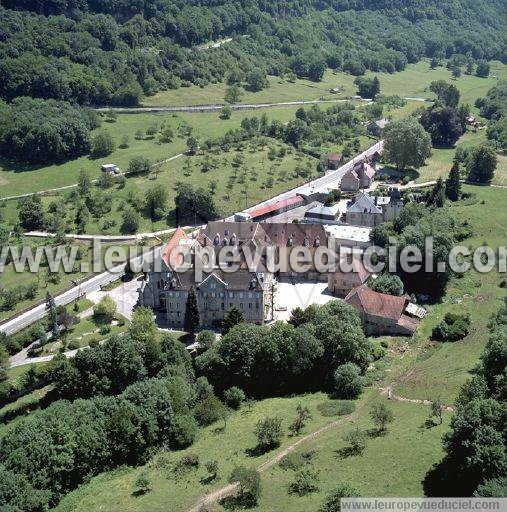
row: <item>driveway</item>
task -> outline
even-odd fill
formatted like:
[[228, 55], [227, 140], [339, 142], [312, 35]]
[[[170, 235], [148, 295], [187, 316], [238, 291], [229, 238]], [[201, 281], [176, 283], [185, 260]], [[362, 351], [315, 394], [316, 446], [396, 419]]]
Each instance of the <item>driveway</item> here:
[[[275, 297], [275, 320], [287, 321], [290, 317], [292, 310], [298, 307], [305, 308], [312, 304], [325, 304], [332, 300], [338, 299], [327, 291], [327, 283], [323, 282], [302, 282], [298, 283], [280, 282], [277, 286]], [[277, 311], [276, 308], [282, 306], [286, 307], [287, 311]]]
[[129, 320], [131, 320], [134, 308], [138, 301], [138, 293], [137, 289], [141, 286], [140, 278], [124, 282], [122, 282], [119, 286], [107, 291], [94, 291], [88, 294], [87, 298], [97, 304], [105, 295], [109, 295], [115, 302], [119, 313]]

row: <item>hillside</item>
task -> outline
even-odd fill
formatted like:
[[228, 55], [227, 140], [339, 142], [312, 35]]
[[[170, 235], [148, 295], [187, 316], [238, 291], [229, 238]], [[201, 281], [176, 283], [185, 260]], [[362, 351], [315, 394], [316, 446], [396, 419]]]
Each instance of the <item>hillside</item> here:
[[[354, 0], [322, 1], [306, 0], [237, 2], [220, 0], [214, 1], [150, 0], [105, 2], [94, 0], [2, 0], [0, 10], [0, 97], [8, 101], [20, 95], [73, 101], [83, 104], [136, 105], [143, 94], [150, 95], [162, 90], [227, 81], [231, 84], [246, 82], [246, 89], [257, 90], [267, 86], [266, 75], [282, 76], [288, 73], [315, 81], [321, 81], [326, 67], [360, 76], [367, 70], [390, 73], [403, 70], [408, 63], [418, 62], [422, 57], [455, 59], [461, 62], [504, 58], [503, 45], [504, 21], [501, 2], [496, 0], [476, 2], [469, 0], [437, 2], [433, 0], [388, 1]], [[206, 44], [213, 41], [222, 41], [214, 45]]]

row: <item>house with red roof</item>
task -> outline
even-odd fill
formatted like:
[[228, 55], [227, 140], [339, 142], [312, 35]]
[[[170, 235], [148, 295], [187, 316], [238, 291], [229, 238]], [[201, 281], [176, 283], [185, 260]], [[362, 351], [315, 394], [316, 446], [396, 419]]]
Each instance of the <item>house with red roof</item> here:
[[374, 167], [368, 163], [363, 161], [358, 163], [342, 177], [340, 184], [340, 189], [345, 192], [348, 191], [357, 191], [361, 188], [368, 188], [372, 185], [375, 173]]
[[419, 323], [419, 319], [411, 314], [410, 301], [408, 296], [395, 296], [381, 293], [371, 290], [366, 284], [362, 284], [349, 292], [344, 300], [359, 311], [363, 324], [366, 335], [375, 335], [379, 336], [384, 335], [402, 335], [411, 336], [416, 330]]

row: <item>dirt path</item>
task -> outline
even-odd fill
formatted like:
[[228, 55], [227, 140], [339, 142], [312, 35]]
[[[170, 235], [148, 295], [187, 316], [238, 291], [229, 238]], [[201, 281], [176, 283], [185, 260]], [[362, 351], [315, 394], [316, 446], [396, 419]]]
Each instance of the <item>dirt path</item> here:
[[[382, 395], [387, 395], [389, 400], [393, 400], [403, 402], [423, 405], [430, 406], [432, 401], [425, 399], [412, 399], [405, 397], [392, 394], [392, 385], [384, 388], [378, 388]], [[449, 406], [445, 406], [444, 409], [445, 411], [454, 412], [454, 408]]]
[[[343, 416], [339, 419], [327, 424], [319, 429], [304, 436], [299, 439], [279, 452], [272, 458], [260, 465], [257, 469], [261, 474], [278, 463], [287, 455], [292, 452], [298, 447], [304, 443], [317, 437], [327, 431], [354, 419], [357, 417], [358, 411], [346, 416]], [[198, 501], [188, 512], [199, 512], [209, 505], [229, 495], [237, 489], [238, 483], [232, 483], [203, 496]]]

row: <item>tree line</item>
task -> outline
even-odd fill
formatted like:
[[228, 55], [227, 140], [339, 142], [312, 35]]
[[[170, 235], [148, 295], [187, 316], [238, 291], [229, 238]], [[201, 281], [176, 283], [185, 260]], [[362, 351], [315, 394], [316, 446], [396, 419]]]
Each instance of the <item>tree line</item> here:
[[[461, 55], [473, 60], [503, 58], [502, 3], [492, 0], [481, 3], [480, 8], [470, 1], [444, 2], [436, 7], [432, 1], [414, 1], [411, 9], [403, 2], [317, 2], [313, 0], [266, 2], [259, 0], [245, 4], [233, 1], [187, 2], [180, 0], [146, 0], [132, 4], [126, 1], [100, 2], [93, 0], [6, 0], [0, 8], [2, 35], [0, 39], [0, 97], [9, 100], [19, 96], [41, 97], [90, 104], [136, 105], [143, 94], [153, 94], [159, 90], [195, 84], [201, 86], [221, 81], [229, 75], [239, 73], [239, 83], [243, 80], [254, 89], [266, 86], [266, 75], [292, 75], [320, 81], [326, 67], [361, 76], [366, 70], [391, 72], [403, 70], [407, 63], [416, 62], [425, 56], [441, 59]], [[211, 50], [199, 49], [196, 45], [231, 36], [233, 41]]]

